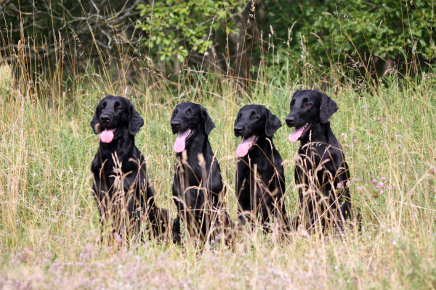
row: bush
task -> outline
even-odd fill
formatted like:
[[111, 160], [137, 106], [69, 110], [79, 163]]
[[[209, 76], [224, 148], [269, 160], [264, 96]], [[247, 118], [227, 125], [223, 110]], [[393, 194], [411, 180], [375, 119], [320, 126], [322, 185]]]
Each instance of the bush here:
[[[432, 31], [434, 31], [434, 5], [431, 1], [381, 0], [364, 1], [358, 0], [339, 0], [335, 1], [327, 0], [286, 1], [264, 0], [268, 11], [266, 24], [263, 29], [269, 31], [271, 25], [274, 29], [275, 45], [280, 48], [284, 54], [296, 57], [301, 53], [303, 43], [306, 51], [305, 60], [313, 66], [328, 65], [337, 62], [359, 61], [361, 65], [368, 65], [368, 61], [376, 62], [380, 59], [390, 64], [394, 61], [398, 64], [405, 59], [409, 60], [415, 55], [419, 65], [424, 65], [423, 61], [427, 61], [433, 58], [435, 51], [435, 43], [432, 37]], [[385, 62], [380, 62], [378, 67]]]
[[204, 54], [209, 47], [213, 45], [213, 38], [211, 37], [214, 31], [221, 29], [227, 33], [236, 33], [233, 21], [224, 22], [229, 17], [228, 12], [236, 8], [242, 9], [238, 5], [238, 1], [234, 0], [226, 1], [203, 0], [199, 1], [169, 0], [164, 0], [146, 4], [139, 4], [138, 8], [141, 12], [142, 20], [138, 20], [138, 27], [142, 29], [146, 34], [142, 39], [149, 50], [152, 56], [157, 56], [160, 61], [169, 62], [178, 61], [183, 64], [191, 51], [200, 54]]

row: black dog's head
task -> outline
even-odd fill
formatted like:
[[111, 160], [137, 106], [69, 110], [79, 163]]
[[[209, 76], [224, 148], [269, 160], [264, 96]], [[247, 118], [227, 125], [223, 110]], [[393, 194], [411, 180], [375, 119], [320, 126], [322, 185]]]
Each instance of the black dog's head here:
[[235, 123], [234, 132], [236, 137], [242, 137], [242, 140], [236, 152], [239, 157], [244, 157], [255, 143], [261, 138], [267, 137], [271, 139], [274, 134], [282, 125], [277, 116], [271, 113], [269, 109], [261, 105], [247, 105], [239, 110]]
[[193, 103], [189, 102], [184, 102], [179, 104], [174, 108], [173, 113], [171, 119], [171, 125], [173, 134], [178, 134], [173, 148], [178, 153], [182, 152], [185, 148], [188, 141], [192, 139], [192, 137], [198, 134], [204, 134], [209, 135], [211, 131], [215, 126], [215, 125], [204, 107], [198, 104]]
[[129, 100], [122, 97], [108, 95], [97, 105], [95, 114], [90, 124], [93, 129], [95, 134], [101, 134], [100, 137], [101, 141], [105, 143], [110, 143], [113, 139], [115, 135], [119, 135], [121, 130], [127, 130], [132, 135], [136, 134], [144, 124], [144, 120], [134, 108], [132, 104]]
[[295, 127], [296, 129], [290, 134], [289, 139], [291, 142], [295, 142], [307, 133], [313, 123], [328, 123], [332, 115], [338, 110], [338, 106], [331, 98], [320, 92], [315, 90], [299, 90], [294, 94], [290, 103], [290, 112], [286, 118], [286, 122], [289, 127]]

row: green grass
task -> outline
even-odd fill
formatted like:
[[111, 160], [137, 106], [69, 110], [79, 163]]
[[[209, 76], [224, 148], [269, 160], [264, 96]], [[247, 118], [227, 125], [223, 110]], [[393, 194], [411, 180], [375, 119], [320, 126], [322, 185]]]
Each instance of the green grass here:
[[[335, 91], [326, 92], [338, 103], [340, 109], [331, 119], [332, 129], [344, 147], [346, 158], [351, 168], [351, 190], [353, 201], [362, 211], [362, 233], [348, 233], [341, 237], [323, 236], [308, 236], [295, 232], [285, 241], [278, 241], [274, 235], [243, 234], [233, 247], [207, 247], [202, 251], [188, 242], [182, 247], [150, 240], [131, 248], [115, 248], [99, 244], [98, 211], [90, 190], [92, 179], [90, 164], [99, 142], [89, 125], [97, 103], [107, 93], [122, 95], [132, 100], [145, 122], [136, 139], [136, 144], [146, 157], [149, 175], [156, 190], [158, 206], [168, 209], [173, 218], [176, 214], [171, 192], [174, 154], [171, 147], [175, 139], [171, 132], [169, 122], [172, 109], [179, 101], [195, 101], [207, 108], [216, 126], [210, 136], [212, 147], [217, 154], [228, 191], [228, 205], [231, 216], [235, 220], [237, 205], [234, 191], [236, 163], [235, 148], [240, 141], [233, 134], [233, 125], [237, 112], [244, 104], [253, 103], [267, 105], [283, 122], [288, 112], [290, 96], [298, 88], [319, 88], [296, 79], [284, 84], [269, 79], [265, 84], [252, 82], [250, 89], [242, 93], [229, 76], [191, 76], [200, 96], [193, 91], [184, 97], [168, 82], [156, 83], [145, 80], [131, 86], [131, 93], [125, 96], [125, 80], [113, 79], [90, 73], [77, 79], [74, 86], [58, 90], [52, 78], [36, 84], [37, 90], [32, 90], [28, 79], [15, 67], [15, 83], [1, 91], [0, 113], [0, 286], [10, 289], [41, 288], [199, 288], [311, 289], [318, 288], [406, 289], [436, 288], [436, 230], [435, 226], [436, 196], [435, 175], [430, 173], [436, 166], [436, 85], [430, 80], [398, 81], [389, 78], [376, 90], [357, 92], [346, 82]], [[291, 130], [284, 125], [275, 135], [274, 141], [285, 162], [286, 204], [289, 215], [298, 215], [297, 193], [293, 179], [293, 167], [298, 144], [289, 143], [287, 137]], [[383, 176], [391, 189], [383, 188], [383, 194], [373, 187], [372, 178], [380, 182]]]

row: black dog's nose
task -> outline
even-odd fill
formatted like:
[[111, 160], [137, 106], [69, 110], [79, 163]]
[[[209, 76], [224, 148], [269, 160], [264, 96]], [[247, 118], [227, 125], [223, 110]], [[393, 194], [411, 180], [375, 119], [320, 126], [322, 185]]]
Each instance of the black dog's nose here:
[[295, 117], [292, 115], [288, 115], [286, 119], [286, 124], [290, 127], [294, 126], [295, 122]]
[[100, 118], [102, 123], [109, 123], [110, 116], [105, 114], [103, 116], [102, 114]]
[[181, 122], [177, 120], [173, 120], [172, 122], [171, 120], [171, 126], [173, 129], [174, 130], [178, 130], [180, 128], [181, 124]]
[[237, 126], [234, 128], [234, 132], [237, 137], [242, 135], [243, 131], [243, 130], [242, 126]]

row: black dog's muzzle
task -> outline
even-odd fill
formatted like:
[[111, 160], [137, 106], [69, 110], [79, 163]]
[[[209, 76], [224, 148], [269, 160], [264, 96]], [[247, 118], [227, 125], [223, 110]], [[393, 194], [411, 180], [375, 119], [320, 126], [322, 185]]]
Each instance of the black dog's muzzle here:
[[235, 125], [234, 132], [235, 136], [238, 137], [242, 136], [243, 134], [244, 129], [243, 126], [239, 125], [237, 125], [236, 127]]
[[172, 120], [171, 122], [171, 126], [173, 134], [178, 133], [180, 131], [181, 127], [181, 121], [179, 120]]
[[102, 114], [100, 117], [100, 122], [105, 125], [108, 125], [110, 122], [112, 116], [108, 114]]
[[288, 127], [294, 127], [296, 122], [296, 118], [295, 115], [291, 114], [289, 114], [286, 118], [286, 123]]

